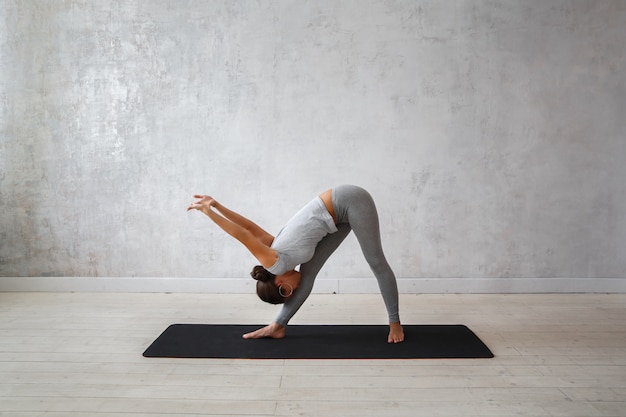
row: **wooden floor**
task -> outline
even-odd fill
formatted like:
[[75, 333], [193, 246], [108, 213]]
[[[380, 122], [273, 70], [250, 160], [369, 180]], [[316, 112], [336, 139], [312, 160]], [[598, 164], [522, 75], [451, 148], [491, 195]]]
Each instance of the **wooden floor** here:
[[[142, 358], [142, 351], [171, 323], [264, 323], [272, 319], [277, 308], [257, 301], [253, 295], [63, 293], [0, 293], [0, 416], [118, 417], [167, 416], [461, 416], [561, 416], [565, 417], [626, 416], [626, 294], [596, 295], [403, 295], [400, 302], [403, 321], [408, 324], [467, 324], [495, 353], [495, 359], [461, 360], [398, 360], [376, 361], [350, 360], [194, 360]], [[384, 323], [383, 303], [378, 295], [313, 295], [291, 323], [341, 324]]]

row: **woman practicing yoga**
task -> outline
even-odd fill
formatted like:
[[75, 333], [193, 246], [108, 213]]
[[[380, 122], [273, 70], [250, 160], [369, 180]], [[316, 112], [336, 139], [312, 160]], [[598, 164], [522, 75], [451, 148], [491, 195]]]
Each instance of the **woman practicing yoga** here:
[[[364, 255], [378, 282], [389, 317], [390, 328], [388, 343], [398, 343], [404, 341], [404, 333], [400, 323], [397, 285], [395, 276], [386, 260], [382, 249], [377, 211], [373, 199], [367, 191], [359, 187], [345, 185], [329, 189], [314, 199], [292, 217], [275, 238], [251, 221], [225, 207], [209, 196], [195, 195], [197, 202], [191, 204], [187, 210], [200, 210], [227, 233], [241, 242], [261, 264], [253, 268], [252, 277], [257, 280], [257, 294], [264, 301], [274, 304], [283, 304], [282, 308], [274, 321], [269, 325], [242, 336], [246, 338], [284, 338], [286, 325], [310, 294], [316, 277], [325, 262], [350, 232], [354, 231]], [[295, 269], [300, 264], [299, 272]]]

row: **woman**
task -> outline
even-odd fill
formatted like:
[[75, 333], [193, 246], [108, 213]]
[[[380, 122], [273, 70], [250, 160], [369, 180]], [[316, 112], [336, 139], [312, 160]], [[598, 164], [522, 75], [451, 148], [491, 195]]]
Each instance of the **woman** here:
[[[354, 231], [366, 259], [377, 279], [389, 317], [390, 329], [388, 337], [388, 343], [398, 343], [404, 341], [404, 333], [399, 319], [398, 292], [395, 276], [386, 260], [382, 249], [377, 211], [373, 200], [368, 192], [360, 187], [344, 185], [326, 191], [314, 199], [298, 212], [275, 237], [268, 233], [251, 221], [225, 207], [209, 196], [196, 195], [197, 202], [191, 204], [187, 210], [200, 210], [227, 233], [241, 242], [261, 264], [254, 267], [251, 274], [257, 281], [257, 293], [263, 301], [283, 306], [276, 319], [269, 325], [242, 336], [246, 338], [284, 338], [286, 325], [311, 293], [316, 276], [325, 262], [350, 232]], [[300, 264], [299, 272], [295, 269]]]

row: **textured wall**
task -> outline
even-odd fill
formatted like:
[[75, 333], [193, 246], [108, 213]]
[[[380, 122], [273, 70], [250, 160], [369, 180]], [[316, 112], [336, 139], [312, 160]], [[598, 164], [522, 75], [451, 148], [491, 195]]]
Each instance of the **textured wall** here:
[[[192, 193], [208, 193], [275, 233], [289, 216], [315, 194], [334, 184], [355, 183], [368, 187], [378, 202], [386, 252], [399, 277], [536, 278], [551, 277], [622, 278], [626, 276], [626, 117], [626, 1], [340, 1], [82, 1], [4, 0], [0, 22], [0, 276], [243, 277], [254, 260], [199, 213], [184, 212]], [[346, 278], [370, 276], [353, 237], [331, 260], [322, 275]]]

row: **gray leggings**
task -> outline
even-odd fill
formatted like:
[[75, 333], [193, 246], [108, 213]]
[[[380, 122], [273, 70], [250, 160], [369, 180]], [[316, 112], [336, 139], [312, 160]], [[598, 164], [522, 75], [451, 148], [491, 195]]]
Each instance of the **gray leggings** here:
[[332, 203], [336, 214], [338, 231], [325, 236], [317, 245], [313, 258], [300, 266], [301, 280], [300, 285], [294, 293], [284, 304], [275, 320], [278, 324], [285, 326], [302, 305], [311, 293], [316, 276], [330, 256], [338, 247], [353, 229], [365, 257], [377, 280], [388, 314], [390, 323], [400, 321], [399, 316], [398, 290], [395, 276], [386, 259], [382, 249], [378, 216], [374, 201], [368, 192], [360, 187], [345, 185], [337, 187], [332, 190]]

